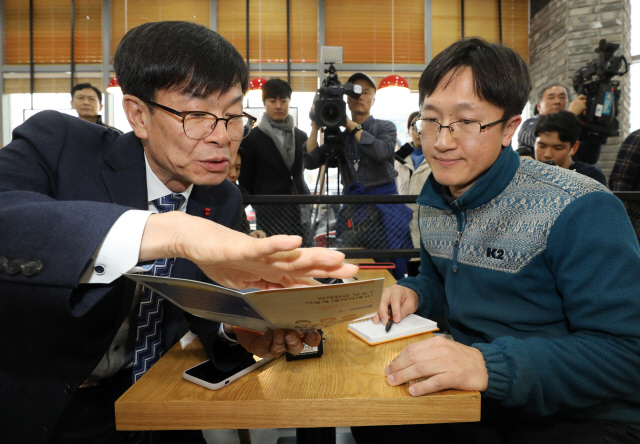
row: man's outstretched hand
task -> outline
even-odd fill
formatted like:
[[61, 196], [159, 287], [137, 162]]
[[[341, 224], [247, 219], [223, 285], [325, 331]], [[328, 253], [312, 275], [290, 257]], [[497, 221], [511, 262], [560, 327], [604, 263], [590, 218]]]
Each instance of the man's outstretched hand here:
[[358, 266], [343, 263], [344, 257], [342, 253], [322, 248], [309, 248], [299, 249], [303, 239], [297, 236], [278, 235], [260, 239], [254, 238], [204, 219], [179, 212], [150, 215], [146, 225], [141, 246], [139, 260], [143, 261], [168, 257], [182, 257], [193, 261], [209, 277], [220, 285], [238, 289], [253, 288], [264, 289], [299, 286], [318, 285], [312, 278], [350, 278], [358, 272]]

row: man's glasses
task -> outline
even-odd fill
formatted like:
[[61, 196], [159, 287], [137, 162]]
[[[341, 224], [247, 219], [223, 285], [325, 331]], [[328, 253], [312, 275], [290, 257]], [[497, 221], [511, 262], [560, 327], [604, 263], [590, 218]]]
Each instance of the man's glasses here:
[[472, 139], [481, 134], [482, 130], [487, 129], [497, 124], [506, 121], [515, 115], [512, 115], [484, 125], [477, 121], [466, 119], [453, 122], [448, 125], [441, 125], [436, 118], [417, 118], [411, 123], [417, 134], [426, 139], [436, 139], [439, 135], [442, 128], [448, 129], [452, 137], [457, 140], [467, 140]]
[[211, 113], [200, 111], [189, 111], [181, 112], [160, 104], [151, 101], [147, 101], [148, 104], [156, 107], [176, 115], [182, 118], [183, 129], [186, 136], [191, 139], [198, 140], [204, 139], [213, 132], [220, 121], [224, 122], [227, 134], [231, 140], [239, 141], [246, 137], [257, 120], [256, 118], [244, 112], [240, 115], [232, 115], [227, 118], [220, 118]]

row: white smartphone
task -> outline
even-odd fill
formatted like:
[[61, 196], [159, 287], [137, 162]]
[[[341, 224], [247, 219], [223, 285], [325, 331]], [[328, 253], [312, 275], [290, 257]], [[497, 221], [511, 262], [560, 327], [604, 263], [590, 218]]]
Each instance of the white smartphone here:
[[272, 358], [261, 358], [254, 355], [253, 357], [255, 362], [251, 363], [250, 360], [247, 365], [239, 369], [235, 368], [229, 371], [222, 371], [218, 369], [208, 360], [184, 371], [183, 378], [186, 380], [211, 390], [217, 390], [222, 388], [234, 381], [272, 360]]

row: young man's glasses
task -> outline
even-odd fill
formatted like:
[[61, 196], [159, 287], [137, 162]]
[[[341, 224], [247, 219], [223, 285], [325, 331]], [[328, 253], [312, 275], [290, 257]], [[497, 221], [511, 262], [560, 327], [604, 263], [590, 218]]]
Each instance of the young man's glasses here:
[[244, 112], [240, 115], [232, 115], [227, 118], [220, 118], [211, 113], [200, 111], [189, 111], [181, 112], [160, 104], [151, 101], [147, 101], [148, 104], [156, 107], [181, 117], [184, 131], [186, 136], [191, 139], [198, 140], [204, 139], [213, 132], [220, 121], [224, 122], [227, 134], [231, 140], [239, 141], [246, 137], [257, 120], [256, 118]]
[[507, 120], [515, 115], [512, 115], [484, 125], [477, 121], [466, 119], [461, 120], [450, 123], [448, 126], [440, 124], [436, 118], [416, 118], [412, 123], [414, 130], [423, 138], [430, 139], [434, 139], [438, 137], [442, 128], [448, 129], [452, 137], [457, 140], [465, 140], [472, 139], [480, 135], [482, 131]]

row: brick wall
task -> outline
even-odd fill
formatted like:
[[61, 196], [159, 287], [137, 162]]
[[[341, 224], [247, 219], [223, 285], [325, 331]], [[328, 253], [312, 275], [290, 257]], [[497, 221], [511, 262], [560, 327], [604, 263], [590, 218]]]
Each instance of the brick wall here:
[[[567, 87], [574, 99], [572, 80], [577, 70], [598, 57], [595, 51], [601, 38], [621, 45], [620, 52], [615, 55], [623, 54], [630, 62], [630, 0], [552, 0], [531, 18], [529, 31], [530, 67], [534, 88], [530, 102], [534, 107], [537, 102], [540, 88], [551, 82], [559, 81]], [[630, 83], [630, 76], [626, 75], [621, 78], [621, 96], [619, 104], [620, 137], [610, 137], [603, 147], [598, 165], [608, 177], [615, 161], [620, 144], [629, 133]]]

